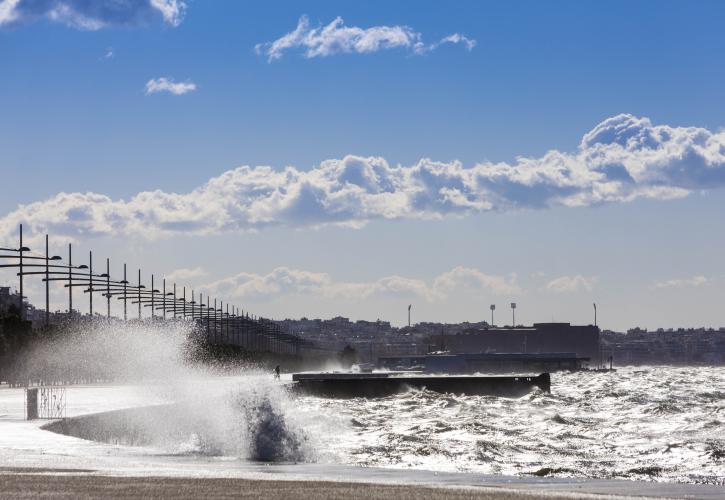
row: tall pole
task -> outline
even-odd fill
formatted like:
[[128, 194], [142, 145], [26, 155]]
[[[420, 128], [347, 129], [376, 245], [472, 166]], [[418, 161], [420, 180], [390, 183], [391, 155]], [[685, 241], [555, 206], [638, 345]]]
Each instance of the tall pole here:
[[515, 317], [516, 303], [512, 302], [511, 304], [512, 314], [512, 328], [515, 328], [516, 326]]
[[127, 321], [127, 266], [124, 262], [124, 268], [123, 289], [123, 293], [124, 313], [124, 321]]
[[107, 310], [107, 319], [111, 320], [110, 319], [111, 315], [111, 305], [110, 282], [110, 260], [111, 259], [107, 258], [106, 275], [106, 288]]
[[20, 317], [21, 321], [24, 320], [24, 299], [23, 292], [24, 294], [23, 281], [23, 256], [24, 252], [23, 239], [23, 227], [21, 223], [19, 226], [19, 269], [20, 273], [19, 280], [20, 308]]
[[217, 332], [217, 300], [215, 297], [214, 304], [214, 332], [215, 342], [218, 337]]
[[45, 249], [46, 253], [45, 260], [45, 286], [46, 296], [45, 319], [45, 323], [47, 327], [49, 324], [49, 249], [48, 236], [46, 233], [45, 240]]
[[68, 245], [68, 262], [69, 270], [68, 268], [69, 292], [69, 306], [68, 310], [69, 316], [72, 316], [73, 308], [73, 302], [72, 289], [73, 291], [72, 282], [72, 245], [70, 242]]
[[183, 299], [182, 297], [183, 303], [182, 307], [183, 313], [183, 318], [185, 321], [186, 317], [186, 289], [184, 285], [183, 290]]
[[173, 318], [176, 319], [176, 299], [177, 301], [176, 294], [176, 285], [174, 282], [173, 287]]
[[594, 325], [596, 328], [597, 324], [597, 307], [596, 303], [593, 303], [594, 315]]
[[93, 316], [93, 271], [92, 250], [89, 253], [89, 314], [92, 320]]
[[142, 315], [141, 294], [141, 271], [139, 268], [138, 273], [138, 319], [140, 320], [142, 319]]
[[412, 304], [408, 306], [408, 327], [412, 326], [411, 325], [411, 310]]
[[162, 290], [163, 296], [162, 301], [163, 299], [163, 305], [162, 309], [163, 313], [162, 312], [164, 321], [166, 318], [166, 281], [164, 277], [163, 281], [163, 285]]
[[493, 328], [494, 324], [494, 318], [495, 304], [491, 304], [490, 306], [491, 314], [491, 325]]
[[155, 315], [154, 310], [154, 299], [155, 295], [154, 280], [154, 276], [152, 273], [151, 278], [151, 315], [152, 319], [153, 319]]

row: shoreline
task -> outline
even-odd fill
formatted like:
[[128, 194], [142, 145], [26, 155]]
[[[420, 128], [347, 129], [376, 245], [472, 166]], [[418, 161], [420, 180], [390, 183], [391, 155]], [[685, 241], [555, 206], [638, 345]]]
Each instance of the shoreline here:
[[544, 497], [554, 499], [570, 499], [573, 495], [484, 487], [441, 487], [422, 485], [396, 485], [386, 484], [311, 480], [307, 481], [279, 479], [257, 480], [234, 478], [191, 478], [150, 476], [146, 477], [127, 477], [96, 475], [79, 475], [71, 473], [55, 474], [50, 472], [38, 473], [29, 472], [3, 473], [0, 469], [0, 498], [72, 498], [79, 499], [102, 498], [173, 498], [177, 499], [270, 498], [282, 500], [317, 499], [321, 500], [346, 498], [378, 500], [398, 499], [402, 500], [424, 498], [437, 500], [492, 499], [531, 499]]

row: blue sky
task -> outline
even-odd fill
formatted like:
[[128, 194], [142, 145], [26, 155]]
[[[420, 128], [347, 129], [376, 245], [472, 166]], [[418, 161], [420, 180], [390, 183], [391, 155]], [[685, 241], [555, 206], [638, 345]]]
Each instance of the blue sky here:
[[[591, 321], [591, 302], [599, 302], [603, 327], [723, 325], [722, 300], [725, 284], [723, 213], [725, 96], [724, 33], [725, 6], [720, 2], [447, 2], [161, 2], [129, 1], [125, 12], [89, 11], [87, 2], [76, 1], [4, 2], [0, 9], [0, 238], [7, 240], [20, 219], [39, 235], [49, 230], [59, 244], [71, 238], [79, 247], [179, 278], [267, 316], [346, 316], [404, 322], [407, 303], [414, 303], [414, 319], [436, 321], [478, 320], [488, 317], [487, 304], [519, 301], [521, 321]], [[305, 57], [305, 47], [289, 47], [274, 61], [254, 49], [293, 32], [304, 14], [312, 30], [327, 26], [338, 17], [374, 38], [383, 26], [411, 36], [423, 49], [403, 45], [346, 53], [335, 44], [325, 56]], [[658, 138], [658, 148], [608, 152], [607, 161], [593, 166], [596, 145], [617, 143], [608, 136], [580, 151], [583, 136], [603, 122], [602, 131], [625, 130]], [[567, 181], [555, 176], [549, 150], [560, 152], [573, 172], [602, 174], [608, 180]], [[326, 191], [330, 175], [336, 186], [362, 186], [373, 169], [397, 187], [363, 186], [365, 193]], [[279, 195], [306, 186], [283, 206], [244, 187], [253, 178]], [[195, 86], [184, 94], [146, 91], [148, 83], [162, 78]], [[697, 127], [709, 134], [707, 154], [668, 148], [703, 135], [684, 127]], [[636, 182], [611, 192], [617, 179], [610, 163], [621, 161]], [[463, 43], [436, 43], [454, 33], [476, 41], [471, 50]], [[520, 156], [538, 160], [534, 174], [517, 161]], [[271, 177], [292, 165], [294, 181]], [[270, 171], [233, 171], [242, 165], [271, 167]], [[120, 212], [120, 231], [106, 230]], [[60, 192], [84, 194], [70, 200], [57, 198]], [[370, 157], [385, 159], [385, 166], [370, 167]], [[197, 192], [211, 179], [221, 176], [209, 190]], [[327, 170], [319, 168], [326, 160], [339, 160]], [[137, 201], [139, 192], [161, 191]], [[430, 173], [445, 170], [445, 183]], [[424, 192], [405, 198], [422, 183]]]

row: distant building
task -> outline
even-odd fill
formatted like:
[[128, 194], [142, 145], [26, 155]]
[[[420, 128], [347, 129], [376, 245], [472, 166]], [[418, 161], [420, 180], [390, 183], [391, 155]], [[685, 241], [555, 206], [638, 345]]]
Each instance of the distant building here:
[[590, 358], [593, 363], [598, 363], [600, 356], [600, 332], [598, 327], [591, 325], [574, 326], [569, 323], [536, 323], [530, 327], [502, 328], [472, 328], [453, 335], [437, 335], [430, 338], [428, 342], [453, 354], [484, 353], [574, 353], [577, 357]]

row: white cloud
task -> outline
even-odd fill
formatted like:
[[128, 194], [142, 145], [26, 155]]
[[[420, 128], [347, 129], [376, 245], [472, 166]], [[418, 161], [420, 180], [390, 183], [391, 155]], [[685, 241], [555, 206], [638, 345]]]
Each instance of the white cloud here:
[[698, 287], [708, 283], [712, 280], [710, 280], [704, 276], [700, 275], [689, 278], [677, 279], [673, 279], [665, 281], [655, 283], [652, 287], [656, 289], [673, 288], [694, 287]]
[[187, 3], [182, 0], [150, 0], [151, 6], [162, 14], [163, 19], [169, 24], [173, 26], [178, 26], [181, 22], [185, 13]]
[[105, 51], [102, 57], [102, 60], [109, 60], [114, 58], [115, 57], [115, 53], [112, 47], [108, 47]]
[[354, 53], [365, 54], [389, 49], [402, 48], [417, 54], [432, 51], [444, 44], [462, 44], [471, 51], [477, 42], [458, 33], [448, 35], [436, 43], [426, 45], [422, 40], [422, 35], [406, 26], [375, 26], [368, 28], [351, 27], [345, 26], [342, 18], [338, 17], [324, 27], [311, 28], [308, 16], [302, 16], [299, 20], [296, 28], [273, 42], [261, 43], [254, 46], [257, 53], [267, 56], [269, 61], [281, 58], [286, 51], [298, 49], [308, 58], [321, 57], [344, 53]]
[[560, 293], [570, 293], [587, 291], [592, 291], [594, 285], [597, 279], [594, 277], [587, 277], [580, 275], [576, 275], [574, 276], [563, 276], [549, 281], [546, 285], [546, 290], [551, 292]]
[[194, 268], [184, 268], [178, 269], [166, 275], [165, 278], [169, 283], [178, 282], [183, 283], [203, 277], [207, 275], [207, 273], [204, 269], [200, 267]]
[[5, 24], [9, 24], [14, 22], [18, 19], [19, 15], [18, 11], [16, 9], [18, 4], [20, 0], [0, 0], [0, 26]]
[[189, 82], [175, 82], [171, 79], [164, 77], [159, 77], [161, 78], [151, 79], [146, 83], [145, 90], [146, 95], [162, 92], [168, 92], [177, 95], [182, 95], [196, 90], [196, 84]]
[[290, 166], [279, 171], [267, 166], [242, 166], [226, 172], [187, 193], [156, 191], [140, 193], [125, 201], [94, 193], [60, 193], [43, 201], [23, 205], [0, 220], [0, 241], [14, 241], [18, 223], [25, 223], [28, 235], [49, 233], [58, 238], [112, 235], [139, 236], [145, 239], [177, 234], [202, 235], [258, 230], [274, 225], [299, 228], [329, 225], [360, 227], [370, 221], [384, 219], [437, 219], [489, 212], [629, 202], [639, 198], [668, 199], [686, 196], [689, 192], [719, 188], [725, 185], [725, 132], [712, 132], [704, 128], [652, 125], [648, 119], [620, 114], [601, 123], [585, 135], [576, 151], [570, 153], [553, 150], [538, 158], [519, 157], [513, 163], [479, 163], [467, 167], [456, 161], [448, 163], [423, 159], [411, 166], [391, 165], [382, 158], [350, 156], [324, 162], [306, 172]]
[[429, 284], [423, 280], [398, 276], [388, 276], [369, 282], [343, 282], [335, 281], [327, 274], [279, 267], [267, 274], [242, 273], [208, 284], [203, 287], [211, 293], [243, 299], [251, 299], [282, 295], [295, 294], [314, 295], [329, 298], [338, 298], [354, 300], [364, 299], [374, 296], [394, 296], [417, 297], [430, 302], [443, 299], [457, 291], [464, 290], [469, 293], [486, 293], [498, 295], [520, 294], [521, 290], [515, 282], [515, 277], [504, 277], [487, 275], [476, 269], [458, 267], [437, 277]]
[[0, 26], [18, 23], [31, 22], [44, 17], [50, 20], [81, 30], [97, 30], [110, 26], [132, 26], [146, 23], [158, 17], [171, 26], [178, 26], [182, 21], [186, 8], [186, 2], [182, 0], [77, 0], [0, 0]]

